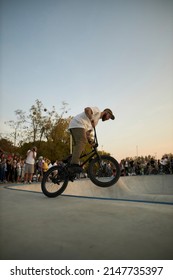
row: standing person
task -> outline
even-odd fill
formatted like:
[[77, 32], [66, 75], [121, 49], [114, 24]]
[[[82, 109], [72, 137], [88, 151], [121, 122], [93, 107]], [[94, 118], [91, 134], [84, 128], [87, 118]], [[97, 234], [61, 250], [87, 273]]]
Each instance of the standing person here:
[[24, 183], [27, 183], [29, 181], [30, 185], [31, 184], [33, 175], [34, 173], [35, 161], [37, 154], [37, 147], [34, 147], [30, 150], [28, 150], [27, 155], [25, 162], [25, 172]]
[[115, 118], [111, 110], [107, 108], [108, 109], [104, 109], [104, 111], [100, 111], [99, 108], [95, 107], [86, 107], [83, 112], [75, 116], [71, 121], [69, 125], [69, 129], [73, 139], [73, 145], [74, 143], [73, 149], [71, 163], [69, 170], [73, 172], [79, 173], [83, 171], [81, 167], [79, 165], [79, 159], [82, 152], [88, 140], [89, 144], [90, 142], [90, 134], [95, 126], [98, 124], [99, 120], [106, 121], [110, 119], [114, 120]]

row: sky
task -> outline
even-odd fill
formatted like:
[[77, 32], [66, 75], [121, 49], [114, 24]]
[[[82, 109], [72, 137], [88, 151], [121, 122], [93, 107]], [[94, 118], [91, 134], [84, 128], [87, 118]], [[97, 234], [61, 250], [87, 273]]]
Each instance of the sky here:
[[16, 118], [15, 110], [20, 109], [26, 112], [35, 104], [36, 99], [40, 100], [49, 111], [54, 106], [59, 114], [63, 101], [67, 103], [69, 110], [66, 117], [73, 116], [83, 111], [85, 107], [97, 106], [101, 111], [109, 107], [115, 115], [115, 120], [104, 122], [100, 121], [97, 128], [100, 149], [108, 152], [118, 160], [128, 157], [151, 155], [159, 159], [166, 153], [173, 153], [173, 15], [173, 1], [169, 0], [29, 0], [0, 0], [0, 7], [0, 101], [0, 133], [4, 135], [9, 132], [9, 127], [3, 123]]

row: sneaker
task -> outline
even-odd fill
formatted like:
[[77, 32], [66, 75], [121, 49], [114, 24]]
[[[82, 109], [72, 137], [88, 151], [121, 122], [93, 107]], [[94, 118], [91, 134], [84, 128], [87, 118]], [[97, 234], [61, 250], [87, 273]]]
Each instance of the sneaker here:
[[29, 180], [29, 184], [32, 184], [31, 180], [30, 182]]
[[79, 173], [83, 172], [83, 171], [82, 167], [78, 164], [72, 164], [68, 167], [68, 171], [72, 173]]

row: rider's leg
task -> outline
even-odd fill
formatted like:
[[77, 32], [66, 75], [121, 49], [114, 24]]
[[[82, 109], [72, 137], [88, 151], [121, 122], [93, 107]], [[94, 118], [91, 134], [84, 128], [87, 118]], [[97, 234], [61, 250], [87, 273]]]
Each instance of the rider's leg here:
[[72, 155], [71, 164], [79, 164], [79, 159], [81, 154], [84, 149], [85, 146], [87, 142], [86, 132], [85, 129], [81, 128], [72, 128], [70, 131], [72, 135], [73, 141], [73, 150]]

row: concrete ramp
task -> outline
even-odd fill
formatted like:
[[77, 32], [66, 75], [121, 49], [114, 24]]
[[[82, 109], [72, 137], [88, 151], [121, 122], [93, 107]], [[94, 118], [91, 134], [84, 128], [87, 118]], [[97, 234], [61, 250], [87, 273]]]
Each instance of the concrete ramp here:
[[[73, 182], [69, 182], [67, 188], [63, 194], [66, 195], [84, 197], [95, 199], [105, 199], [122, 200], [135, 201], [159, 203], [173, 204], [173, 175], [151, 175], [149, 176], [134, 176], [120, 177], [119, 181], [113, 186], [107, 188], [103, 188], [99, 187], [94, 184], [88, 179], [83, 179], [77, 180]], [[39, 182], [35, 184], [27, 185], [22, 184], [18, 185], [9, 186], [7, 187], [20, 190], [27, 191], [41, 192], [41, 187]]]
[[150, 176], [138, 176], [120, 177], [119, 181], [114, 185], [110, 187], [106, 188], [102, 188], [95, 185], [88, 179], [79, 180], [72, 183], [70, 182], [67, 188], [64, 193], [66, 195], [72, 195], [90, 197], [94, 198], [111, 199], [128, 200], [139, 201], [167, 203], [173, 204], [173, 175], [152, 175]]

